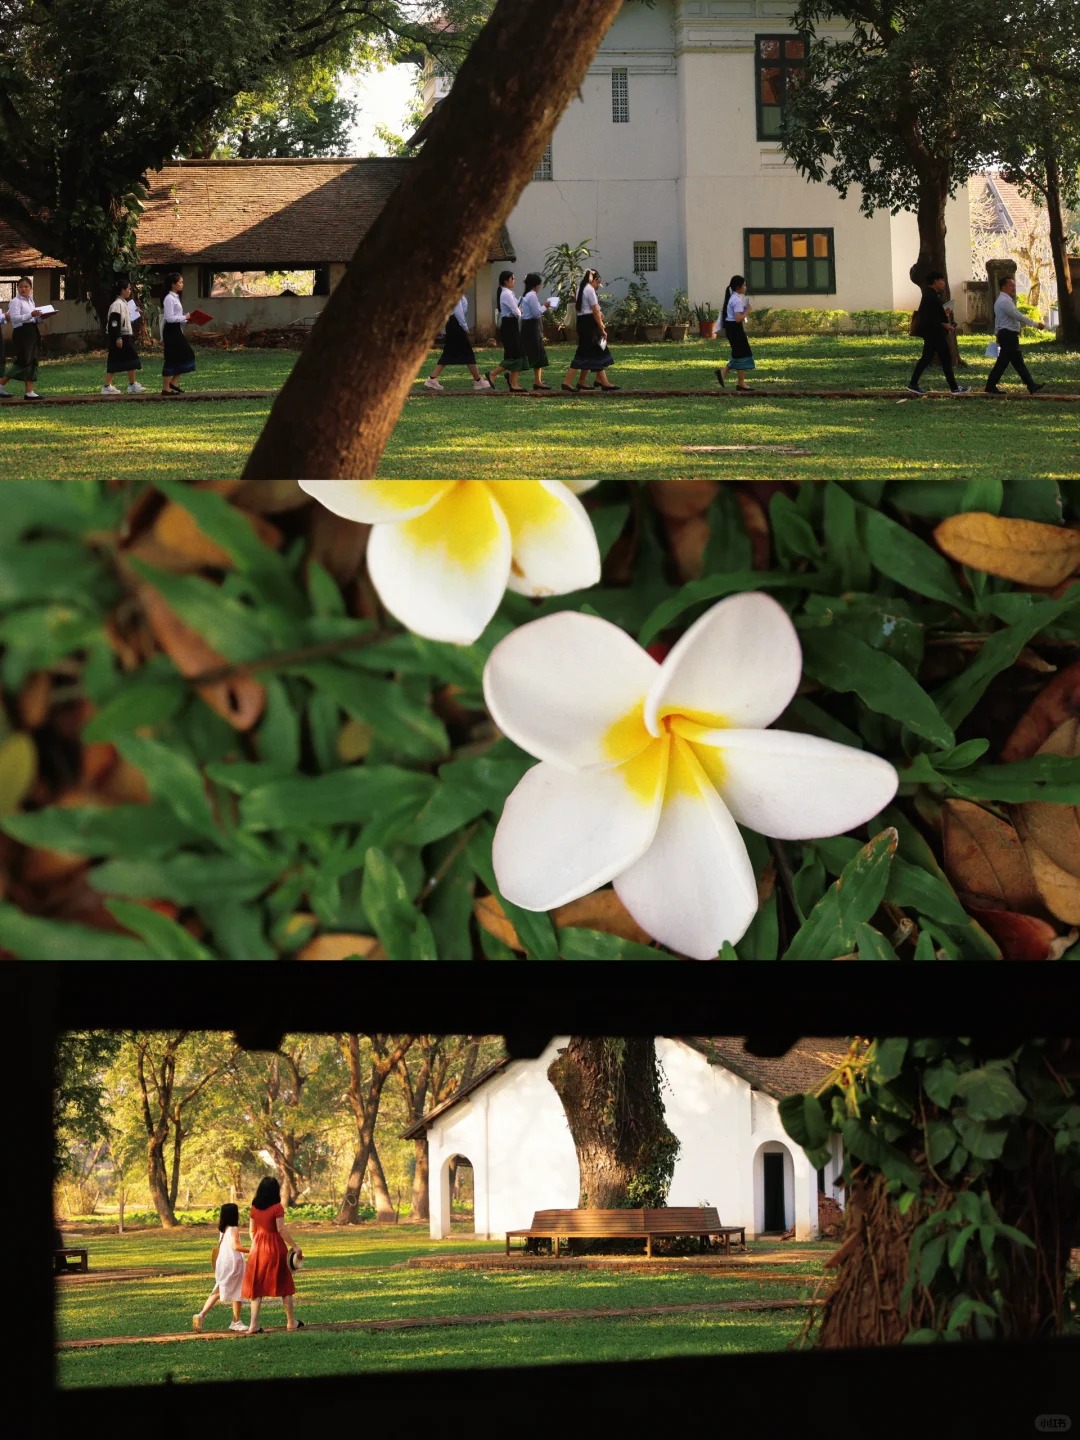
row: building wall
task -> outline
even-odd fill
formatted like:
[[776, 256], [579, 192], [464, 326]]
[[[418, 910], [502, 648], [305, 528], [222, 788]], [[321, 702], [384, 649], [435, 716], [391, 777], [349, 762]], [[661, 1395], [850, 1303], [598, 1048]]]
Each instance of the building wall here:
[[[431, 1236], [436, 1239], [450, 1236], [448, 1165], [455, 1154], [465, 1155], [474, 1166], [475, 1230], [480, 1236], [500, 1236], [507, 1230], [527, 1227], [537, 1209], [577, 1208], [580, 1178], [575, 1150], [560, 1100], [547, 1078], [547, 1069], [568, 1038], [554, 1039], [538, 1060], [514, 1062], [430, 1126], [428, 1137], [432, 1181]], [[681, 1141], [669, 1196], [670, 1205], [716, 1205], [722, 1224], [746, 1225], [749, 1239], [762, 1228], [761, 1147], [784, 1151], [788, 1223], [796, 1223], [796, 1239], [814, 1238], [817, 1225], [817, 1180], [807, 1158], [783, 1131], [776, 1102], [679, 1041], [657, 1039], [657, 1051], [664, 1077], [663, 1095], [668, 1125]]]
[[[745, 272], [745, 228], [831, 228], [834, 232], [836, 293], [793, 294], [755, 293], [758, 307], [821, 308], [908, 308], [911, 287], [906, 272], [913, 260], [914, 216], [861, 215], [857, 188], [844, 199], [828, 186], [802, 179], [774, 142], [757, 140], [754, 51], [755, 35], [789, 33], [790, 0], [659, 0], [655, 7], [625, 6], [608, 33], [582, 87], [582, 99], [572, 101], [552, 137], [552, 180], [528, 184], [507, 224], [525, 268], [539, 267], [545, 250], [556, 243], [592, 239], [608, 290], [621, 297], [632, 274], [634, 240], [656, 240], [660, 268], [646, 277], [662, 305], [670, 306], [675, 288], [687, 288], [691, 302], [710, 301], [718, 307], [730, 275]], [[962, 190], [949, 212], [949, 271], [955, 291], [970, 274], [966, 192]], [[622, 65], [629, 73], [629, 123], [612, 123], [611, 70]]]

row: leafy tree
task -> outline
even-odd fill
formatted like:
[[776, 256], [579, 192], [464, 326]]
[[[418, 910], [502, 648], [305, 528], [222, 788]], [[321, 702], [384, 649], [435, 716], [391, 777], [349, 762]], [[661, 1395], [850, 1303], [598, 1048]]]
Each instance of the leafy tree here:
[[666, 1124], [654, 1039], [574, 1037], [548, 1068], [548, 1076], [562, 1102], [576, 1150], [580, 1171], [579, 1205], [592, 1208], [657, 1207], [665, 1203], [680, 1144]]
[[59, 1176], [69, 1164], [76, 1145], [87, 1146], [106, 1140], [108, 1128], [107, 1072], [119, 1052], [122, 1038], [118, 1032], [84, 1031], [65, 1033], [57, 1046], [53, 1099], [54, 1176]]
[[[289, 72], [314, 64], [334, 72], [374, 60], [459, 52], [467, 36], [435, 25], [436, 0], [409, 5], [400, 0], [227, 0], [215, 7], [212, 25], [204, 5], [176, 6], [153, 0], [0, 0], [5, 47], [0, 63], [0, 144], [6, 158], [0, 178], [0, 215], [25, 241], [69, 266], [71, 293], [87, 293], [103, 316], [114, 274], [139, 271], [135, 227], [147, 196], [147, 174], [218, 129], [237, 96], [283, 88]], [[120, 47], [121, 38], [134, 35], [153, 37], [152, 42]]]
[[970, 1039], [890, 1038], [853, 1042], [848, 1061], [813, 1094], [789, 1097], [780, 1104], [783, 1124], [816, 1166], [824, 1163], [833, 1131], [843, 1138], [848, 1199], [843, 1244], [833, 1260], [838, 1280], [822, 1311], [819, 1343], [826, 1347], [969, 1338], [1031, 1339], [1065, 1331], [1070, 1321], [1069, 1262], [1080, 1219], [1080, 1106], [1076, 1102], [1079, 1040], [1026, 1040], [1002, 1054]]
[[337, 1224], [359, 1224], [360, 1192], [372, 1157], [376, 1125], [384, 1086], [414, 1042], [415, 1037], [346, 1033], [337, 1037], [348, 1066], [348, 1087], [346, 1100], [356, 1125], [356, 1150], [336, 1220]]
[[243, 97], [234, 109], [227, 129], [220, 137], [214, 151], [215, 158], [237, 158], [318, 157], [350, 154], [350, 133], [360, 109], [356, 103], [340, 98], [327, 83], [320, 92], [304, 101]]

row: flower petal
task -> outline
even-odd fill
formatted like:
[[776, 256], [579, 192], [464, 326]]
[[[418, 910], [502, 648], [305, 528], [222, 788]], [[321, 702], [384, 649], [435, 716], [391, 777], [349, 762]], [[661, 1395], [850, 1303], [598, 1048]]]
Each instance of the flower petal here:
[[674, 743], [661, 818], [651, 847], [635, 864], [614, 879], [614, 889], [635, 920], [658, 942], [699, 961], [715, 958], [724, 942], [738, 943], [757, 912], [757, 888], [749, 857], [735, 822], [685, 742], [677, 739]]
[[568, 480], [557, 483], [561, 483], [568, 487], [576, 496], [585, 493], [602, 482], [599, 480]]
[[645, 721], [651, 733], [659, 734], [659, 723], [665, 714], [678, 712], [709, 726], [766, 727], [782, 713], [794, 695], [801, 677], [802, 655], [794, 625], [782, 607], [769, 596], [759, 593], [744, 593], [722, 600], [694, 623], [667, 655], [646, 704]]
[[653, 742], [641, 720], [644, 698], [660, 667], [623, 630], [600, 618], [562, 611], [519, 627], [495, 646], [484, 670], [484, 702], [499, 728], [530, 754], [565, 769], [617, 764]]
[[510, 526], [513, 555], [508, 589], [531, 596], [563, 594], [592, 586], [600, 581], [601, 563], [595, 531], [587, 512], [571, 491], [560, 481], [518, 481], [487, 481]]
[[508, 798], [494, 837], [492, 856], [497, 884], [506, 899], [529, 910], [549, 910], [599, 889], [640, 858], [652, 841], [659, 818], [670, 744], [656, 744], [645, 759], [620, 768], [573, 774], [542, 762], [527, 773]]
[[484, 481], [459, 482], [434, 508], [401, 523], [376, 525], [371, 534], [368, 550], [369, 573], [385, 607], [408, 628], [428, 638], [462, 644], [475, 642], [493, 616], [503, 595], [510, 566], [511, 544], [507, 522]]
[[875, 755], [819, 737], [781, 730], [719, 730], [698, 732], [694, 740], [696, 754], [737, 822], [759, 833], [777, 839], [807, 840], [844, 834], [874, 817], [893, 799], [899, 783], [895, 767]]
[[442, 480], [387, 481], [383, 480], [300, 480], [300, 487], [339, 517], [370, 524], [405, 520], [425, 513], [458, 482]]

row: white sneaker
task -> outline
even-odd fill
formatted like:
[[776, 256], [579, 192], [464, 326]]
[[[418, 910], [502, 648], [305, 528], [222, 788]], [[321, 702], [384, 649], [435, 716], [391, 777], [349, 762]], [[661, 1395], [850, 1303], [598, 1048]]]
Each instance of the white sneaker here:
[[100, 394], [110, 396], [119, 396], [121, 392], [115, 385], [103, 385], [100, 390]]
[[486, 391], [491, 389], [492, 387], [489, 381], [485, 378], [482, 378], [474, 382], [473, 387], [474, 391]]
[[430, 377], [424, 381], [423, 387], [430, 390], [442, 392], [444, 388], [438, 380], [432, 377]]
[[230, 1323], [229, 1328], [230, 1331], [241, 1332], [246, 1331], [247, 1327], [243, 1321], [235, 1321]]
[[128, 385], [127, 390], [128, 394], [139, 394], [146, 393], [146, 388], [137, 382], [133, 382]]

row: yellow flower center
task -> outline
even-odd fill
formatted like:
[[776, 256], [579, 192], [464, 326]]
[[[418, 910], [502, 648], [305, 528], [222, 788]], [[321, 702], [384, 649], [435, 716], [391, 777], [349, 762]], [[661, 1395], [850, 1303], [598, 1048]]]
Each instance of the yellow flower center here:
[[608, 757], [619, 762], [618, 770], [633, 795], [644, 804], [654, 804], [658, 790], [662, 785], [665, 804], [679, 794], [695, 797], [700, 796], [703, 780], [719, 791], [724, 781], [724, 767], [721, 752], [714, 746], [700, 743], [699, 737], [706, 731], [724, 727], [726, 723], [722, 717], [697, 711], [665, 711], [660, 716], [661, 736], [653, 736], [645, 726], [642, 701], [608, 727], [603, 740], [603, 748]]

